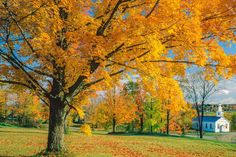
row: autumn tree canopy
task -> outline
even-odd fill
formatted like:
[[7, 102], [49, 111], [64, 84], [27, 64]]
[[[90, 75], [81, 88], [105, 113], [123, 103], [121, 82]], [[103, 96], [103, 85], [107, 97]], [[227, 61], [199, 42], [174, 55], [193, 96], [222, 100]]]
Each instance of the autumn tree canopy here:
[[161, 82], [163, 77], [172, 78], [177, 75], [184, 75], [186, 68], [190, 65], [206, 66], [206, 70], [210, 73], [216, 70], [220, 75], [230, 74], [236, 70], [231, 68], [235, 63], [236, 57], [227, 55], [219, 44], [219, 42], [235, 41], [235, 10], [235, 0], [217, 0], [213, 1], [197, 0], [95, 0], [88, 1], [80, 0], [40, 0], [36, 1], [24, 0], [1, 0], [0, 9], [0, 82], [24, 86], [33, 91], [50, 106], [50, 113], [48, 147], [48, 151], [57, 151], [63, 147], [63, 125], [66, 106], [73, 107], [70, 103], [76, 96], [80, 97], [90, 90], [98, 89], [101, 84], [111, 85], [115, 83], [128, 72], [137, 73], [144, 81], [151, 77], [157, 85]]
[[114, 133], [116, 132], [116, 128], [118, 125], [125, 124], [129, 123], [136, 118], [136, 114], [135, 113], [137, 110], [136, 104], [132, 101], [132, 99], [118, 88], [113, 88], [112, 90], [106, 91], [105, 95], [104, 95], [103, 99], [98, 105], [95, 111], [95, 115], [93, 116], [96, 116], [97, 123], [103, 125], [103, 126], [107, 126], [112, 125], [112, 132]]

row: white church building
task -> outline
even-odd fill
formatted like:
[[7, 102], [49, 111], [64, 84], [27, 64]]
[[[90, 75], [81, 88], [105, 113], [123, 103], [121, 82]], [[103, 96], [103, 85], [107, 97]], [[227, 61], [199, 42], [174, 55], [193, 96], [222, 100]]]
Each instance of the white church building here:
[[[204, 131], [213, 132], [229, 132], [230, 130], [230, 122], [225, 118], [224, 118], [223, 114], [222, 107], [220, 104], [218, 107], [218, 111], [216, 112], [216, 116], [204, 116], [203, 119], [203, 129]], [[193, 129], [198, 130], [199, 126], [198, 122], [198, 118], [194, 118], [192, 122], [192, 127]]]

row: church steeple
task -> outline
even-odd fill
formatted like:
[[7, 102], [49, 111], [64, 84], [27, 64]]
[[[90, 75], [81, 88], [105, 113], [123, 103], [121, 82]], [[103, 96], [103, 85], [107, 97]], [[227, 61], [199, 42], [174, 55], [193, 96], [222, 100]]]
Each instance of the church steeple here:
[[218, 111], [216, 112], [216, 116], [219, 117], [223, 117], [224, 114], [222, 109], [222, 105], [220, 103], [218, 106]]

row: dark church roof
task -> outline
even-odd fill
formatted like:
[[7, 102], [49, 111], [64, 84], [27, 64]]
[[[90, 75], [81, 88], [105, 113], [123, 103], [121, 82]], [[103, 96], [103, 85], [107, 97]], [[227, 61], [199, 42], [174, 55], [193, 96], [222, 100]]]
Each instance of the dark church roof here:
[[[222, 117], [212, 116], [204, 116], [203, 119], [204, 122], [215, 122], [221, 118]], [[194, 118], [193, 121], [198, 121], [198, 118]]]

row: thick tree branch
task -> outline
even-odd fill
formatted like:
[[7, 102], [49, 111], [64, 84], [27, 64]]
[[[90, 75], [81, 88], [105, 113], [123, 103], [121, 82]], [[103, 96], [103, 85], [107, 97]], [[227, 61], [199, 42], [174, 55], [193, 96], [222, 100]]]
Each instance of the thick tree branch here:
[[148, 18], [150, 16], [158, 5], [160, 1], [161, 0], [157, 0], [156, 2], [149, 13], [144, 17]]
[[[85, 88], [90, 87], [90, 86], [100, 82], [106, 79], [104, 78], [100, 78], [102, 79], [99, 79], [95, 81], [88, 83], [84, 85]], [[120, 70], [116, 72], [109, 74], [110, 77], [112, 77], [122, 73], [126, 70], [125, 69], [121, 69], [123, 70]]]
[[[38, 86], [40, 90], [41, 89], [47, 96], [48, 93], [39, 83], [30, 73], [26, 71], [24, 67], [12, 57], [6, 54], [5, 55], [6, 59], [7, 59], [6, 61], [10, 63], [15, 67], [23, 72], [23, 74], [25, 74], [29, 81], [33, 84], [35, 85], [33, 86]], [[11, 49], [10, 50], [11, 52]]]
[[108, 59], [111, 57], [121, 49], [124, 45], [124, 43], [120, 44], [117, 48], [106, 55], [105, 58]]
[[[149, 62], [156, 63], [172, 63], [183, 64], [187, 64], [201, 66], [195, 62], [191, 61], [179, 60], [143, 60], [145, 61], [141, 61], [141, 63], [145, 63]], [[234, 68], [231, 66], [227, 66], [216, 64], [210, 64], [208, 63], [203, 66], [206, 66], [218, 67], [229, 68]]]
[[101, 24], [101, 25], [97, 30], [97, 34], [96, 32], [97, 36], [102, 36], [104, 33], [106, 29], [110, 23], [118, 9], [120, 5], [121, 3], [122, 5], [122, 0], [118, 0], [118, 1], [115, 6], [114, 9], [113, 9], [111, 14], [105, 23]]
[[28, 40], [28, 39], [25, 35], [23, 30], [19, 24], [19, 23], [14, 17], [15, 14], [9, 10], [8, 4], [6, 3], [4, 3], [4, 6], [10, 17], [11, 18], [18, 28], [24, 40], [27, 44], [31, 50], [32, 52], [36, 52], [35, 51], [33, 47]]
[[27, 87], [27, 88], [31, 89], [33, 88], [28, 85], [22, 82], [15, 81], [5, 80], [0, 80], [0, 83], [9, 84], [19, 85], [22, 86]]
[[[76, 94], [77, 92], [75, 92], [75, 91], [82, 86], [83, 86], [83, 83], [86, 78], [87, 80], [87, 76], [83, 75], [80, 75], [76, 81], [72, 86], [68, 88], [68, 92], [67, 96], [69, 96], [73, 95], [74, 91]], [[91, 74], [96, 71], [97, 68], [99, 67], [100, 63], [95, 60], [91, 60], [93, 61], [89, 61], [91, 62], [89, 63], [91, 68], [89, 69], [91, 69], [90, 72]], [[120, 44], [117, 48], [106, 55], [105, 58], [108, 59], [110, 58], [121, 49], [124, 45], [124, 43]]]

